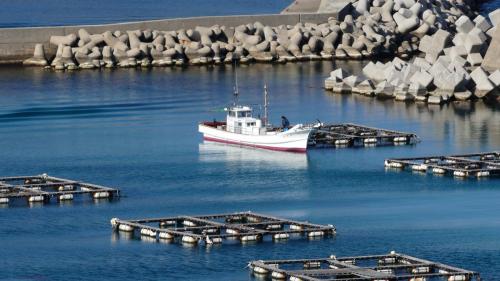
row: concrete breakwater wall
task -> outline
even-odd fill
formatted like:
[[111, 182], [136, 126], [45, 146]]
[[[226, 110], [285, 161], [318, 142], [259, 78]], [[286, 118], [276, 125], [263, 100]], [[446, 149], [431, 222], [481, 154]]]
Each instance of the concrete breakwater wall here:
[[5, 64], [22, 63], [22, 61], [32, 56], [35, 48], [35, 44], [39, 43], [43, 44], [47, 56], [54, 56], [58, 47], [48, 43], [51, 36], [65, 36], [71, 34], [76, 34], [80, 29], [84, 29], [91, 33], [103, 33], [110, 30], [125, 32], [128, 30], [142, 30], [147, 29], [168, 30], [191, 29], [197, 26], [203, 26], [224, 25], [230, 27], [256, 22], [260, 22], [265, 25], [273, 26], [284, 25], [294, 25], [298, 23], [317, 23], [326, 22], [329, 17], [336, 17], [338, 13], [326, 13], [316, 14], [301, 13], [297, 14], [290, 14], [252, 15], [199, 17], [158, 20], [99, 25], [65, 26], [25, 28], [6, 28], [0, 29], [0, 64]]

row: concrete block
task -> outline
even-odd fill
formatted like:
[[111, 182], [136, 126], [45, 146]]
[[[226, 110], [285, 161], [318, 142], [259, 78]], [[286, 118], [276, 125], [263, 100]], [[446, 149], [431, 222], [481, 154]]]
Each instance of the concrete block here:
[[372, 62], [369, 62], [363, 69], [363, 74], [370, 79], [376, 81], [381, 81], [385, 79], [384, 72], [382, 67], [378, 66]]
[[330, 77], [336, 79], [336, 81], [342, 81], [350, 75], [348, 72], [341, 68], [338, 68], [330, 73]]
[[478, 66], [482, 64], [483, 58], [480, 53], [472, 53], [467, 56], [467, 60], [470, 64], [472, 66]]
[[394, 96], [394, 90], [395, 90], [394, 86], [390, 84], [386, 81], [383, 81], [376, 85], [375, 91], [375, 95], [380, 98], [393, 98]]
[[437, 104], [439, 105], [443, 103], [443, 99], [441, 95], [437, 96], [431, 95], [430, 97], [429, 95], [427, 102], [430, 104]]
[[454, 91], [453, 96], [456, 100], [462, 101], [469, 100], [472, 96], [472, 92], [468, 90], [463, 91], [455, 92]]
[[482, 50], [484, 46], [484, 41], [482, 41], [480, 37], [476, 35], [470, 34], [469, 33], [466, 37], [465, 44], [464, 46], [467, 51], [468, 54], [475, 53], [480, 53]]
[[474, 24], [466, 15], [462, 15], [455, 23], [457, 32], [462, 33], [469, 33], [475, 25]]
[[489, 79], [487, 73], [481, 67], [477, 67], [470, 75], [476, 86], [474, 93], [475, 97], [481, 98], [485, 96], [491, 92], [495, 88], [494, 86]]
[[481, 30], [483, 32], [487, 32], [492, 26], [492, 25], [488, 19], [481, 15], [478, 15], [474, 20], [475, 26]]
[[497, 69], [497, 70], [492, 73], [488, 76], [489, 80], [493, 83], [495, 87], [500, 87], [500, 70]]
[[[486, 69], [488, 71], [494, 71], [498, 69], [500, 69], [500, 28], [498, 27], [497, 27], [494, 34], [493, 35], [489, 46], [484, 57], [484, 59], [482, 63], [482, 67]], [[497, 10], [498, 14], [499, 19], [500, 17], [500, 9]]]
[[429, 88], [433, 80], [433, 77], [429, 73], [424, 70], [417, 72], [411, 77], [410, 82], [414, 84], [419, 85], [424, 88]]
[[461, 57], [463, 58], [467, 57], [468, 54], [466, 49], [465, 46], [454, 46], [450, 48], [450, 52], [449, 55], [451, 59], [453, 59], [457, 57]]
[[351, 75], [343, 80], [344, 82], [345, 83], [352, 88], [356, 87], [357, 85], [365, 80], [367, 80], [363, 78], [363, 77], [355, 75]]
[[500, 9], [496, 9], [496, 10], [488, 14], [490, 20], [493, 25], [494, 26], [496, 27], [500, 25]]
[[413, 62], [414, 65], [419, 67], [423, 70], [428, 71], [431, 67], [431, 66], [425, 59], [418, 57], [416, 57]]

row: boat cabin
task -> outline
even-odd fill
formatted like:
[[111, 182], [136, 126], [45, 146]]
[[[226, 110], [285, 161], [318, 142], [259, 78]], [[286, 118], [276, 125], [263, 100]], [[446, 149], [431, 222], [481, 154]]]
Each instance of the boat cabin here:
[[252, 115], [252, 108], [248, 106], [235, 106], [228, 108], [226, 120], [226, 130], [230, 132], [241, 134], [252, 135], [260, 135], [266, 133], [266, 128], [264, 127], [260, 118], [254, 118]]

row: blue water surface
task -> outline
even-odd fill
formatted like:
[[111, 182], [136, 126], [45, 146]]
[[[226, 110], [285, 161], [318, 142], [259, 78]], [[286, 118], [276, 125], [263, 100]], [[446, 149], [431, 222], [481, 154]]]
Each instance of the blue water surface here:
[[[119, 201], [94, 203], [88, 198], [64, 205], [54, 202], [41, 206], [28, 206], [22, 201], [0, 210], [0, 280], [252, 280], [245, 265], [251, 260], [264, 259], [380, 254], [393, 250], [481, 272], [484, 280], [500, 280], [498, 258], [500, 254], [500, 179], [465, 180], [384, 170], [384, 158], [500, 150], [500, 106], [496, 103], [475, 102], [453, 103], [443, 106], [385, 101], [360, 96], [331, 94], [321, 89], [324, 77], [336, 66], [329, 62], [307, 62], [287, 65], [255, 65], [239, 68], [238, 73], [242, 103], [254, 104], [261, 103], [263, 83], [267, 83], [270, 93], [272, 122], [278, 123], [283, 113], [293, 122], [309, 122], [318, 118], [325, 122], [350, 122], [417, 133], [423, 142], [414, 146], [313, 150], [305, 154], [280, 153], [204, 143], [197, 131], [197, 121], [224, 117], [216, 111], [231, 100], [234, 74], [232, 66], [212, 67], [99, 70], [68, 72], [47, 71], [37, 68], [0, 68], [0, 158], [0, 176], [46, 173], [121, 188], [123, 196]], [[188, 214], [204, 214], [248, 210], [319, 223], [333, 223], [338, 229], [337, 238], [312, 241], [300, 240], [283, 243], [265, 242], [253, 245], [224, 245], [220, 247], [187, 247], [177, 244], [154, 243], [114, 234], [109, 223], [110, 218], [138, 218]], [[352, 63], [343, 67], [359, 70], [361, 63]]]
[[94, 24], [99, 24], [120, 22], [185, 17], [255, 14], [263, 14], [278, 13], [291, 3], [291, 0], [191, 0], [187, 1], [169, 0], [108, 0], [104, 1], [98, 0], [42, 0], [21, 0], [9, 1], [3, 0], [1, 4], [0, 15], [0, 27], [19, 27]]

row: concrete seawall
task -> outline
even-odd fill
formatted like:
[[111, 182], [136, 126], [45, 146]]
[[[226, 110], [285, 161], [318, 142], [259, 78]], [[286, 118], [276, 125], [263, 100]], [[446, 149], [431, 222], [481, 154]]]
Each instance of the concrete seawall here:
[[57, 47], [49, 44], [49, 39], [51, 35], [66, 35], [77, 32], [80, 28], [84, 28], [91, 33], [102, 33], [109, 30], [113, 31], [116, 30], [124, 31], [142, 29], [173, 30], [193, 28], [197, 26], [211, 26], [215, 25], [236, 26], [243, 24], [252, 23], [258, 21], [266, 25], [274, 26], [283, 25], [293, 25], [299, 22], [308, 22], [315, 23], [326, 22], [329, 17], [336, 17], [337, 13], [325, 13], [321, 14], [313, 13], [299, 13], [295, 14], [246, 15], [240, 16], [222, 16], [200, 17], [157, 20], [99, 25], [64, 26], [48, 27], [22, 28], [6, 28], [0, 29], [0, 64], [12, 64], [19, 63], [33, 55], [35, 43], [43, 43], [47, 55], [54, 55]]

